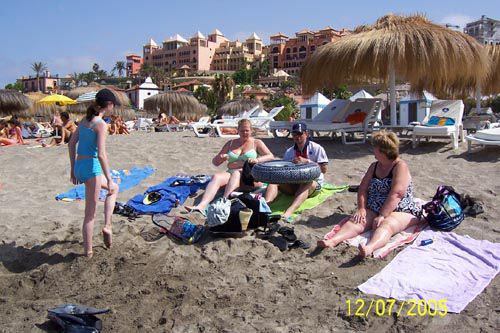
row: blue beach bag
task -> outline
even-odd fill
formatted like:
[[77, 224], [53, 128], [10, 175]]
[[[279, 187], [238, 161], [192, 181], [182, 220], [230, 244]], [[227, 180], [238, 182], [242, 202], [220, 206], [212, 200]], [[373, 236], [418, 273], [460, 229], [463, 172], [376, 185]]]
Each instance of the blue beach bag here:
[[422, 206], [422, 211], [426, 214], [424, 217], [432, 228], [444, 231], [450, 231], [457, 227], [464, 219], [464, 213], [461, 204], [461, 196], [453, 188], [453, 187], [441, 185], [438, 188], [432, 200]]

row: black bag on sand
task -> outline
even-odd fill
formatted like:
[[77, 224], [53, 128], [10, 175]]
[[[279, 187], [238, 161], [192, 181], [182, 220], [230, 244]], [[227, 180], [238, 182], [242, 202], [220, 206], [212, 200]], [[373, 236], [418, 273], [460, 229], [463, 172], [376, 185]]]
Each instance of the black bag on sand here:
[[239, 211], [246, 208], [245, 204], [241, 201], [237, 199], [233, 199], [231, 202], [231, 207], [229, 216], [226, 222], [220, 225], [208, 228], [210, 232], [223, 233], [231, 233], [242, 232], [241, 224], [239, 218]]
[[261, 227], [265, 228], [269, 221], [269, 213], [260, 213], [260, 200], [253, 197], [249, 193], [245, 193], [238, 196], [238, 199], [242, 201], [245, 205], [253, 211], [248, 227], [248, 229], [255, 229]]

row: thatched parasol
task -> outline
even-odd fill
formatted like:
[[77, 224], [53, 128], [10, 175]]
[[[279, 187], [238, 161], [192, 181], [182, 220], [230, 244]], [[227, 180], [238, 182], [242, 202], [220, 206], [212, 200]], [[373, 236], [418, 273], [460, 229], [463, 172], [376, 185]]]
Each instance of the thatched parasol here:
[[17, 115], [23, 118], [29, 116], [28, 111], [33, 105], [32, 101], [28, 97], [17, 91], [5, 89], [6, 90], [0, 90], [0, 115], [4, 116], [9, 115]]
[[378, 19], [373, 26], [362, 26], [355, 29], [354, 33], [321, 47], [309, 57], [302, 70], [301, 79], [304, 92], [309, 93], [327, 86], [335, 86], [352, 81], [389, 80], [391, 99], [391, 124], [396, 125], [395, 81], [396, 77], [411, 83], [413, 88], [423, 88], [435, 92], [449, 91], [450, 87], [458, 91], [469, 91], [488, 74], [489, 61], [483, 47], [471, 37], [464, 34], [433, 23], [421, 15], [403, 16], [388, 15]]
[[131, 105], [130, 100], [124, 92], [116, 90], [115, 88], [108, 86], [104, 86], [96, 83], [92, 83], [87, 86], [78, 87], [69, 91], [66, 95], [71, 98], [76, 100], [82, 94], [106, 88], [112, 91], [117, 99], [121, 106], [127, 106]]
[[500, 45], [487, 45], [486, 49], [491, 61], [491, 65], [490, 72], [486, 81], [481, 84], [483, 93], [490, 94], [500, 93]]
[[226, 115], [235, 116], [241, 113], [249, 110], [253, 108], [258, 105], [263, 110], [263, 105], [259, 100], [253, 99], [236, 99], [238, 100], [233, 100], [226, 103], [220, 107], [217, 111], [217, 115]]
[[144, 109], [148, 112], [164, 112], [171, 116], [173, 115], [180, 119], [186, 119], [206, 114], [206, 107], [204, 107], [199, 103], [197, 99], [192, 96], [185, 94], [172, 91], [166, 92], [152, 96], [144, 100]]

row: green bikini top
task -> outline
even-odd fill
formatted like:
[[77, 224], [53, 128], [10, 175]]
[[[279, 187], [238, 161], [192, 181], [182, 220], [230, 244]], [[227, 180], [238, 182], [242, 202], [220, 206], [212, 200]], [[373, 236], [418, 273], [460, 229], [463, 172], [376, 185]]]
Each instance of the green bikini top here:
[[231, 141], [231, 143], [227, 155], [228, 153], [228, 163], [231, 163], [239, 160], [244, 161], [248, 160], [249, 159], [253, 159], [258, 157], [257, 150], [256, 152], [255, 148], [251, 149], [246, 152], [241, 154], [237, 154], [235, 153], [231, 150], [231, 146], [233, 141]]

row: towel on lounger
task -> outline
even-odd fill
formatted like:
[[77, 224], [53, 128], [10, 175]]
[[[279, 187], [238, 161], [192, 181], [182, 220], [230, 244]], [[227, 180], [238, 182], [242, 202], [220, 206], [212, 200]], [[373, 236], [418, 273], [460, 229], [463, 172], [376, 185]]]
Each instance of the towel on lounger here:
[[[468, 236], [461, 236], [451, 232], [442, 232], [425, 229], [419, 236], [414, 243], [402, 251], [380, 272], [358, 287], [364, 293], [402, 300], [426, 300], [431, 307], [435, 305], [433, 301], [445, 300], [448, 312], [460, 313], [493, 279], [500, 270], [500, 243], [494, 243], [484, 240], [475, 240]], [[420, 241], [433, 238], [433, 243], [421, 247]]]
[[[131, 188], [139, 184], [143, 180], [147, 178], [154, 173], [154, 169], [151, 167], [147, 167], [141, 168], [135, 167], [128, 170], [112, 170], [111, 175], [114, 180], [119, 186], [119, 192], [122, 192]], [[64, 201], [85, 200], [85, 184], [80, 184], [68, 191], [57, 195], [55, 198], [57, 200]], [[99, 199], [102, 201], [106, 198], [107, 190], [101, 190], [100, 197]]]

